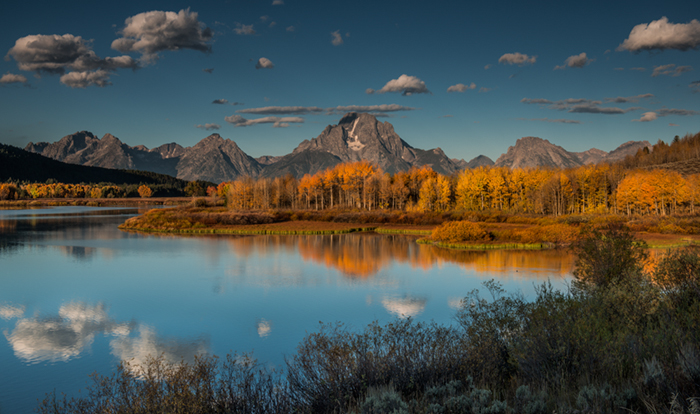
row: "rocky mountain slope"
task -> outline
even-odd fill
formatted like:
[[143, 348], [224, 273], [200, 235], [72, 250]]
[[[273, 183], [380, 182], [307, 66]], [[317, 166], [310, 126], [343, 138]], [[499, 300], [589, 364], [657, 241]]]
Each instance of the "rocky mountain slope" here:
[[636, 153], [638, 149], [651, 145], [646, 141], [628, 141], [610, 153], [594, 148], [584, 152], [570, 152], [541, 138], [533, 137], [521, 138], [494, 162], [488, 157], [480, 155], [470, 161], [451, 159], [439, 148], [424, 150], [409, 145], [395, 132], [392, 123], [378, 121], [375, 116], [369, 114], [348, 113], [335, 125], [328, 125], [318, 137], [303, 141], [289, 154], [281, 156], [263, 156], [256, 159], [249, 156], [233, 141], [223, 138], [218, 134], [212, 134], [193, 146], [185, 148], [176, 143], [165, 144], [153, 149], [140, 145], [131, 147], [109, 133], [100, 138], [84, 130], [64, 137], [53, 143], [29, 143], [24, 149], [66, 163], [107, 168], [140, 170], [166, 174], [185, 180], [204, 180], [217, 183], [232, 180], [243, 175], [273, 177], [289, 174], [299, 178], [306, 174], [312, 174], [343, 162], [366, 160], [378, 165], [386, 172], [393, 173], [427, 165], [441, 174], [451, 174], [462, 169], [493, 165], [514, 168], [546, 166], [568, 168], [601, 162], [614, 162]]
[[609, 153], [595, 148], [582, 152], [570, 152], [559, 146], [553, 144], [546, 140], [535, 137], [524, 137], [517, 140], [515, 146], [510, 146], [507, 152], [498, 158], [495, 165], [513, 168], [521, 168], [546, 166], [560, 168], [570, 168], [603, 162], [611, 163], [622, 160], [628, 156], [633, 156], [640, 148], [651, 147], [648, 141], [628, 141]]
[[366, 160], [376, 164], [385, 171], [391, 173], [408, 170], [413, 166], [428, 165], [436, 171], [443, 174], [450, 174], [460, 169], [458, 165], [446, 156], [440, 148], [425, 150], [414, 148], [401, 139], [389, 122], [380, 122], [371, 114], [348, 113], [335, 125], [328, 125], [317, 138], [303, 141], [292, 153], [281, 158], [264, 169], [262, 175], [272, 177], [288, 172], [298, 176], [308, 173], [313, 174], [320, 170], [339, 163]]
[[495, 166], [500, 167], [508, 167], [512, 169], [542, 166], [553, 166], [563, 168], [570, 168], [582, 165], [578, 157], [559, 146], [552, 144], [547, 140], [535, 137], [524, 137], [517, 140], [515, 145], [508, 148], [507, 153], [501, 155], [495, 162]]
[[185, 180], [203, 180], [217, 183], [234, 179], [241, 175], [257, 176], [262, 168], [261, 164], [241, 150], [234, 141], [222, 138], [219, 134], [211, 135], [192, 147], [185, 148], [175, 143], [165, 144], [150, 150], [142, 145], [131, 147], [110, 134], [105, 134], [101, 140], [85, 130], [64, 137], [54, 143], [41, 142], [36, 144], [31, 142], [25, 147], [26, 151], [37, 153], [65, 163], [116, 169], [127, 169], [148, 171], [170, 175]]
[[647, 141], [629, 141], [624, 143], [614, 150], [608, 153], [601, 161], [610, 162], [610, 163], [623, 160], [628, 156], [634, 156], [638, 150], [646, 147], [647, 148], [651, 149], [652, 145]]

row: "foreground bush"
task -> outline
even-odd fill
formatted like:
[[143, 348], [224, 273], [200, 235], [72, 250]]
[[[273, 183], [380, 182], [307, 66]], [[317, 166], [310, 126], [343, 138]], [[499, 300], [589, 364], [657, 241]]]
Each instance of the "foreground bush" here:
[[[148, 361], [145, 368], [134, 370], [123, 363], [112, 377], [93, 375], [93, 384], [83, 399], [60, 399], [51, 394], [38, 409], [43, 413], [189, 412], [294, 413], [528, 413], [697, 413], [700, 406], [700, 313], [700, 256], [697, 250], [675, 251], [663, 257], [651, 275], [639, 266], [640, 253], [637, 242], [620, 229], [587, 233], [579, 246], [575, 288], [568, 292], [556, 291], [548, 283], [540, 286], [533, 301], [505, 292], [497, 282], [486, 282], [487, 296], [475, 290], [466, 296], [452, 326], [401, 320], [384, 325], [373, 323], [360, 332], [349, 331], [341, 324], [326, 325], [304, 339], [293, 356], [287, 360], [285, 372], [278, 374], [261, 367], [249, 358], [227, 357], [223, 362], [213, 357], [200, 358], [193, 364], [169, 365], [158, 359]], [[146, 372], [140, 379], [128, 374], [132, 372]], [[594, 246], [596, 241], [609, 249], [602, 250]]]

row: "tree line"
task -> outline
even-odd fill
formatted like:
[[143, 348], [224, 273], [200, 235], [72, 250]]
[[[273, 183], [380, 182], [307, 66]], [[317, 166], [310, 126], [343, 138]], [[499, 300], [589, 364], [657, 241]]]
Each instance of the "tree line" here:
[[505, 167], [482, 167], [464, 170], [450, 176], [438, 174], [427, 166], [393, 174], [385, 173], [377, 166], [365, 161], [340, 164], [323, 171], [297, 179], [290, 175], [273, 179], [244, 177], [208, 189], [208, 194], [226, 198], [230, 208], [237, 210], [284, 208], [321, 210], [338, 208], [367, 210], [392, 209], [411, 211], [496, 211], [512, 213], [564, 215], [590, 213], [641, 214], [665, 215], [689, 212], [693, 214], [700, 201], [700, 174], [683, 176], [676, 172], [659, 169], [655, 170], [627, 169], [622, 165], [598, 164], [569, 169], [538, 168], [512, 169]]

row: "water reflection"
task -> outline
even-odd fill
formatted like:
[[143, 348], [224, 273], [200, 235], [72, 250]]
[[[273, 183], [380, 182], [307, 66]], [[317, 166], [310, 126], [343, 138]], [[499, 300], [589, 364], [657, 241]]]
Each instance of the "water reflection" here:
[[144, 373], [143, 368], [149, 359], [157, 357], [161, 358], [163, 362], [174, 365], [184, 362], [192, 364], [197, 356], [207, 354], [209, 347], [209, 341], [203, 338], [198, 338], [191, 341], [185, 341], [175, 338], [165, 338], [158, 336], [153, 328], [142, 325], [138, 328], [139, 334], [136, 338], [124, 336], [111, 340], [110, 345], [113, 354], [121, 360], [129, 362], [127, 366], [133, 375], [141, 377]]
[[23, 316], [25, 310], [25, 306], [8, 305], [0, 306], [0, 315], [3, 319], [8, 320], [16, 318], [19, 318]]
[[[134, 322], [119, 322], [109, 316], [104, 303], [90, 304], [82, 302], [71, 302], [60, 307], [57, 315], [22, 318], [25, 311], [24, 306], [8, 305], [0, 306], [0, 316], [7, 320], [18, 318], [13, 331], [4, 333], [17, 358], [31, 364], [42, 362], [65, 362], [78, 357], [89, 349], [96, 335], [101, 334], [114, 337], [110, 340], [111, 353], [121, 360], [129, 361], [130, 367], [135, 375], [142, 375], [139, 366], [146, 362], [149, 357], [162, 357], [165, 362], [176, 364], [182, 361], [191, 363], [197, 355], [206, 354], [209, 348], [209, 340], [202, 338], [187, 340], [157, 336], [154, 328]], [[130, 335], [137, 331], [136, 337]]]
[[414, 317], [420, 314], [425, 308], [428, 299], [408, 296], [398, 298], [385, 297], [381, 300], [382, 304], [388, 312], [400, 318], [405, 318]]
[[104, 304], [100, 303], [92, 305], [80, 302], [74, 302], [60, 306], [58, 315], [45, 317], [20, 318], [11, 333], [4, 333], [16, 356], [27, 363], [67, 361], [80, 355], [93, 341], [96, 334], [100, 334], [121, 336], [128, 335], [132, 328], [132, 324], [117, 322], [108, 316]]
[[272, 328], [272, 323], [269, 321], [264, 319], [260, 319], [257, 323], [257, 332], [259, 336], [259, 337], [263, 338], [268, 336], [271, 332]]
[[[303, 260], [334, 269], [347, 278], [359, 280], [372, 278], [385, 269], [396, 264], [406, 264], [415, 269], [429, 270], [434, 267], [446, 264], [454, 264], [476, 273], [508, 273], [510, 277], [546, 280], [552, 277], [565, 277], [572, 271], [574, 259], [572, 254], [565, 250], [551, 250], [539, 251], [519, 250], [464, 251], [439, 248], [415, 243], [416, 237], [401, 235], [382, 235], [373, 233], [318, 236], [257, 236], [235, 237], [228, 240], [231, 251], [235, 256], [244, 259], [255, 256], [276, 257], [282, 252], [289, 254], [298, 253]], [[289, 266], [262, 269], [261, 274], [269, 273], [279, 275], [287, 275], [293, 280], [297, 275]], [[236, 269], [229, 269], [229, 274], [239, 276], [246, 273], [246, 269], [240, 267]]]
[[[25, 244], [65, 243], [66, 240], [112, 240], [124, 238], [124, 235], [114, 229], [128, 217], [145, 212], [148, 209], [138, 208], [120, 208], [58, 207], [54, 208], [35, 210], [0, 210], [0, 253], [15, 251]], [[91, 258], [96, 251], [78, 246], [67, 246], [65, 253], [79, 260], [85, 260]]]

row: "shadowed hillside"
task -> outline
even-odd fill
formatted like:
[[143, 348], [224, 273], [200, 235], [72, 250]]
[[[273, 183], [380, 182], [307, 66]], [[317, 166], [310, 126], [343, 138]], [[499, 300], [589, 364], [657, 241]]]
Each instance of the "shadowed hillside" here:
[[16, 147], [0, 144], [0, 182], [7, 181], [11, 179], [15, 181], [44, 182], [49, 179], [68, 184], [108, 182], [118, 184], [155, 184], [170, 185], [177, 188], [182, 189], [186, 186], [188, 182], [166, 175], [143, 171], [125, 170], [119, 170], [63, 163], [37, 154], [28, 152]]

